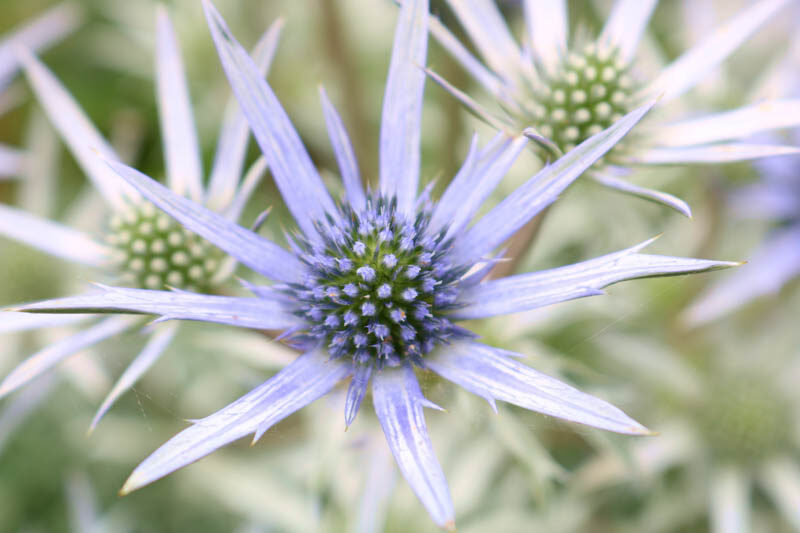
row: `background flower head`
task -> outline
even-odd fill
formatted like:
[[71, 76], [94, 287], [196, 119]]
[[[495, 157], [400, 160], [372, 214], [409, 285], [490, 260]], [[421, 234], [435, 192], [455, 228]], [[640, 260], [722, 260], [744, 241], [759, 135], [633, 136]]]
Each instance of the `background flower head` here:
[[[430, 24], [433, 35], [495, 99], [505, 113], [498, 118], [434, 73], [433, 78], [466, 104], [475, 113], [500, 129], [533, 127], [563, 152], [609, 125], [648, 98], [659, 97], [661, 107], [690, 90], [789, 3], [785, 0], [765, 0], [749, 6], [660, 71], [649, 75], [636, 65], [638, 46], [658, 1], [619, 0], [615, 3], [600, 34], [593, 39], [569, 33], [566, 1], [540, 2], [534, 0], [523, 2], [526, 33], [521, 47], [514, 39], [493, 0], [450, 0], [450, 6], [485, 63], [478, 61], [445, 26], [435, 20]], [[728, 162], [796, 152], [795, 147], [738, 143], [755, 132], [795, 126], [800, 118], [800, 107], [795, 99], [785, 98], [766, 106], [752, 105], [737, 110], [672, 122], [650, 118], [604, 159], [605, 165], [597, 165], [587, 174], [604, 186], [670, 206], [688, 216], [691, 212], [687, 204], [672, 195], [635, 185], [623, 178], [638, 166]]]
[[[106, 203], [105, 236], [64, 225], [11, 206], [0, 205], [0, 233], [64, 260], [94, 269], [105, 278], [138, 287], [163, 288], [168, 286], [185, 290], [218, 290], [234, 270], [235, 262], [209, 243], [183, 228], [143, 199], [135, 189], [119, 181], [97, 155], [119, 161], [115, 150], [102, 136], [56, 77], [28, 51], [18, 48], [16, 53], [40, 102], [76, 159]], [[200, 156], [185, 77], [177, 41], [166, 10], [159, 7], [156, 18], [156, 85], [164, 144], [167, 180], [172, 190], [209, 206], [231, 220], [238, 218], [265, 170], [265, 162], [259, 161], [242, 177], [245, 153], [249, 139], [247, 122], [235, 102], [230, 103], [222, 126], [215, 160], [207, 186], [203, 185]], [[102, 320], [30, 356], [0, 382], [0, 396], [5, 396], [81, 350], [128, 330], [143, 327], [143, 321], [135, 317], [116, 317]], [[126, 392], [158, 359], [170, 343], [176, 331], [174, 324], [154, 327], [146, 345], [121, 376], [100, 407], [92, 424], [92, 429], [121, 394]], [[89, 316], [55, 317], [38, 320], [19, 314], [7, 315], [4, 331], [15, 332], [88, 320]], [[281, 26], [280, 20], [265, 33], [254, 53], [260, 72], [266, 73], [276, 48]]]

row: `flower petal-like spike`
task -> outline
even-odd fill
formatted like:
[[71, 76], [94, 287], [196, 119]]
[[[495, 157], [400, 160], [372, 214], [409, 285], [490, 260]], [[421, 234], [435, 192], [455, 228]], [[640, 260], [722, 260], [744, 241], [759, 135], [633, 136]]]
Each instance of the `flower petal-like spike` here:
[[329, 99], [325, 90], [320, 86], [320, 96], [329, 137], [332, 143], [349, 203], [357, 210], [363, 209], [366, 203], [366, 198], [361, 181], [358, 165], [352, 145], [343, 123], [337, 111]]
[[15, 312], [3, 310], [0, 313], [0, 334], [4, 333], [19, 332], [48, 327], [54, 327], [70, 325], [90, 319], [92, 315], [81, 315], [77, 314], [61, 315], [38, 315], [21, 312]]
[[525, 0], [523, 5], [525, 10], [525, 19], [527, 26], [527, 35], [531, 48], [547, 73], [551, 75], [555, 74], [559, 63], [567, 51], [567, 40], [568, 30], [567, 9], [565, 0], [551, 0], [543, 2], [539, 0]]
[[610, 188], [630, 194], [646, 200], [661, 204], [670, 207], [688, 218], [692, 218], [692, 212], [690, 206], [683, 200], [673, 195], [660, 191], [639, 186], [609, 173], [596, 170], [592, 172], [591, 178], [598, 183]]
[[89, 429], [89, 433], [93, 432], [99, 422], [120, 396], [129, 390], [138, 380], [158, 359], [174, 337], [178, 324], [173, 323], [162, 326], [158, 333], [152, 336], [143, 349], [126, 368], [104, 400], [93, 418]]
[[446, 480], [434, 452], [428, 433], [423, 412], [424, 399], [415, 376], [410, 366], [406, 364], [400, 369], [385, 369], [374, 376], [372, 389], [375, 409], [390, 448], [405, 478], [438, 526], [450, 530], [455, 530], [455, 519], [453, 506]]
[[518, 188], [467, 231], [466, 235], [459, 239], [454, 255], [460, 260], [473, 260], [487, 254], [502, 243], [538, 213], [553, 202], [568, 186], [626, 135], [655, 103], [653, 101], [631, 112], [606, 130], [596, 134], [585, 141], [552, 164], [547, 166]]
[[800, 148], [792, 146], [735, 143], [701, 146], [682, 147], [668, 148], [653, 148], [640, 151], [627, 157], [621, 157], [620, 161], [629, 164], [646, 164], [650, 165], [699, 163], [710, 164], [743, 161], [760, 158], [800, 154]]
[[401, 8], [396, 30], [391, 62], [385, 90], [380, 133], [380, 192], [387, 197], [396, 197], [401, 212], [411, 213], [416, 199], [420, 168], [420, 143], [423, 93], [426, 76], [422, 68], [426, 64], [428, 25], [428, 0], [405, 0]]
[[80, 165], [112, 208], [121, 209], [126, 208], [126, 200], [137, 200], [141, 197], [132, 187], [119, 181], [111, 170], [97, 157], [98, 153], [107, 160], [120, 160], [114, 150], [100, 134], [66, 89], [52, 73], [39, 60], [26, 50], [16, 49], [32, 88], [54, 126], [66, 143]]
[[495, 151], [489, 154], [481, 154], [480, 160], [476, 162], [473, 172], [459, 173], [448, 188], [437, 206], [436, 214], [451, 212], [446, 238], [454, 237], [466, 227], [489, 196], [507, 173], [528, 142], [528, 138], [524, 136], [512, 138], [505, 138], [501, 146]]
[[[239, 219], [248, 201], [263, 178], [268, 168], [268, 164], [263, 156], [257, 159], [250, 167], [242, 180], [240, 185], [233, 198], [224, 210], [224, 216], [231, 221], [235, 221]], [[259, 218], [257, 223], [252, 226], [255, 232], [266, 219]], [[269, 213], [268, 209], [264, 213], [265, 218]]]
[[520, 65], [524, 63], [520, 49], [514, 40], [498, 9], [493, 0], [448, 0], [448, 4], [458, 16], [465, 29], [478, 50], [490, 67], [496, 71], [502, 73], [504, 78], [513, 80], [517, 75]]
[[626, 434], [647, 435], [651, 432], [626, 415], [620, 410], [604, 401], [581, 392], [555, 379], [540, 373], [510, 357], [503, 351], [473, 342], [459, 342], [443, 348], [425, 362], [428, 367], [445, 378], [492, 402], [497, 399], [549, 415], [599, 428]]
[[[220, 132], [215, 156], [206, 195], [206, 201], [210, 206], [215, 207], [228, 205], [236, 192], [236, 187], [241, 176], [250, 134], [250, 128], [242, 109], [233, 95], [228, 102]], [[278, 43], [284, 23], [283, 19], [277, 19], [268, 29], [253, 49], [252, 56], [261, 74], [265, 75], [270, 69]]]
[[652, 13], [658, 3], [658, 0], [617, 0], [599, 38], [600, 45], [605, 47], [609, 50], [618, 50], [620, 59], [626, 63], [632, 61], [637, 50], [639, 42]]
[[303, 323], [283, 307], [279, 301], [260, 298], [251, 298], [205, 295], [182, 291], [164, 291], [100, 286], [100, 290], [83, 295], [43, 301], [20, 306], [18, 309], [29, 312], [66, 313], [118, 313], [153, 314], [162, 316], [159, 321], [179, 319], [204, 321], [235, 325], [241, 327], [260, 329], [283, 329], [296, 326]]
[[357, 365], [354, 371], [352, 379], [347, 392], [345, 410], [345, 424], [348, 428], [354, 421], [366, 392], [369, 381], [372, 371], [372, 365], [364, 364], [362, 365]]
[[58, 4], [12, 33], [4, 36], [5, 37], [0, 43], [0, 92], [4, 89], [20, 66], [14, 57], [14, 47], [24, 47], [34, 51], [39, 51], [62, 39], [76, 29], [82, 20], [83, 14], [79, 5], [68, 1]]
[[648, 135], [648, 139], [658, 146], [665, 147], [681, 147], [744, 138], [768, 130], [792, 127], [800, 122], [800, 99], [785, 99], [761, 102], [754, 105], [734, 110], [660, 126]]
[[4, 205], [0, 205], [0, 234], [24, 243], [52, 255], [76, 263], [96, 267], [108, 266], [111, 259], [111, 249], [107, 246], [98, 242], [90, 236], [78, 230], [35, 216], [17, 208]]
[[504, 91], [502, 81], [479, 62], [457, 39], [436, 17], [429, 17], [429, 29], [431, 33], [443, 47], [449, 51], [462, 65], [489, 93], [499, 97]]
[[339, 361], [330, 361], [326, 353], [315, 351], [304, 354], [263, 384], [221, 410], [205, 418], [198, 420], [158, 449], [137, 467], [120, 490], [121, 494], [127, 494], [201, 458], [226, 444], [255, 432], [260, 428], [274, 424], [329, 392], [336, 384], [351, 372], [349, 365]]
[[108, 318], [89, 328], [48, 346], [20, 363], [0, 384], [0, 399], [23, 385], [28, 383], [66, 358], [84, 349], [131, 328], [135, 322], [131, 317], [122, 317], [117, 316]]
[[631, 248], [572, 265], [538, 272], [517, 275], [482, 283], [464, 291], [458, 299], [465, 306], [457, 309], [451, 314], [454, 319], [472, 319], [518, 312], [577, 298], [602, 294], [601, 288], [624, 280], [647, 277], [678, 275], [695, 272], [702, 272], [737, 266], [737, 263], [643, 254], [637, 252], [651, 243], [652, 239]]
[[165, 7], [158, 4], [156, 26], [156, 80], [161, 130], [164, 141], [165, 155], [167, 169], [166, 173], [170, 189], [180, 195], [188, 195], [192, 200], [199, 202], [203, 200], [202, 172], [197, 135], [184, 68], [176, 36]]
[[281, 193], [296, 221], [308, 238], [315, 239], [318, 235], [314, 223], [325, 221], [325, 213], [332, 214], [336, 212], [333, 202], [297, 133], [277, 98], [248, 54], [231, 34], [224, 21], [210, 1], [204, 0], [203, 4], [213, 38], [227, 76], [257, 140], [266, 158]]
[[658, 78], [648, 85], [644, 92], [651, 95], [661, 94], [666, 102], [679, 96], [696, 85], [699, 80], [726, 58], [769, 19], [788, 4], [788, 0], [761, 0], [745, 9], [699, 44], [689, 50], [661, 72]]

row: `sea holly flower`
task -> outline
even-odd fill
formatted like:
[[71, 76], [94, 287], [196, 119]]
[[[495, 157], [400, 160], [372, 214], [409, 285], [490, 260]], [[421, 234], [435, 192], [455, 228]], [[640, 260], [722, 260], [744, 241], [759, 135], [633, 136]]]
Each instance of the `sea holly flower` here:
[[19, 309], [34, 312], [122, 312], [160, 315], [160, 320], [185, 319], [277, 330], [304, 354], [266, 382], [218, 412], [195, 422], [146, 459], [133, 473], [121, 491], [127, 493], [164, 476], [245, 435], [258, 439], [274, 424], [329, 392], [342, 380], [351, 377], [345, 401], [345, 425], [352, 424], [370, 384], [375, 411], [397, 465], [435, 522], [443, 528], [454, 528], [454, 511], [444, 474], [434, 454], [422, 408], [438, 408], [423, 396], [415, 372], [429, 370], [494, 403], [498, 399], [560, 418], [626, 434], [647, 434], [647, 430], [616, 408], [516, 361], [513, 353], [479, 343], [458, 321], [512, 313], [576, 298], [601, 294], [601, 288], [626, 279], [712, 270], [732, 263], [641, 254], [642, 245], [570, 266], [485, 282], [495, 249], [544, 208], [621, 139], [652, 106], [652, 102], [635, 109], [529, 179], [481, 218], [477, 212], [529, 139], [499, 135], [483, 149], [474, 142], [463, 166], [437, 203], [419, 189], [421, 120], [428, 28], [428, 1], [408, 0], [400, 10], [384, 100], [379, 150], [380, 166], [378, 191], [365, 193], [350, 142], [338, 113], [322, 91], [322, 109], [344, 183], [345, 197], [340, 203], [332, 199], [277, 97], [209, 1], [203, 4], [224, 69], [299, 230], [289, 237], [288, 250], [175, 193], [133, 169], [113, 160], [107, 162], [129, 185], [190, 230], [276, 283], [272, 285], [248, 285], [256, 297], [236, 298], [168, 291], [107, 287], [82, 295], [25, 305]]
[[[729, 331], [725, 332], [726, 341], [715, 341], [710, 355], [707, 342], [700, 351], [690, 345], [686, 355], [642, 337], [608, 336], [601, 341], [601, 360], [605, 359], [630, 382], [649, 392], [653, 416], [661, 418], [660, 437], [646, 442], [629, 442], [625, 461], [615, 452], [602, 454], [584, 464], [574, 475], [575, 487], [585, 494], [613, 486], [616, 490], [633, 475], [638, 476], [636, 487], [650, 487], [651, 493], [640, 494], [643, 520], [651, 528], [666, 531], [678, 530], [706, 515], [713, 533], [756, 530], [754, 523], [773, 524], [768, 530], [779, 530], [781, 522], [799, 529], [800, 465], [797, 460], [800, 433], [797, 426], [800, 401], [797, 391], [798, 367], [796, 326], [790, 319], [770, 326], [768, 336], [739, 339]], [[656, 508], [664, 505], [685, 510], [680, 513], [657, 513]], [[671, 483], [646, 483], [669, 471]], [[765, 520], [769, 506], [777, 512], [772, 520]], [[648, 405], [646, 394], [637, 396], [637, 403]], [[708, 355], [697, 362], [699, 352]]]
[[[660, 104], [670, 103], [698, 84], [701, 80], [787, 4], [789, 0], [762, 0], [748, 7], [659, 72], [647, 73], [636, 62], [639, 43], [657, 0], [617, 0], [600, 35], [594, 41], [569, 36], [566, 1], [526, 0], [523, 4], [527, 32], [522, 48], [516, 43], [493, 0], [447, 0], [485, 63], [478, 60], [437, 20], [431, 20], [431, 33], [503, 108], [504, 117], [496, 117], [432, 71], [431, 76], [486, 121], [498, 128], [516, 130], [531, 126], [541, 135], [552, 140], [555, 151], [566, 152], [593, 134], [603, 130], [645, 100], [660, 96]], [[758, 105], [667, 123], [655, 117], [647, 119], [625, 142], [619, 144], [586, 174], [609, 188], [668, 205], [689, 217], [690, 207], [677, 197], [633, 184], [623, 178], [638, 166], [730, 162], [796, 152], [794, 147], [740, 143], [756, 132], [800, 124], [800, 103], [795, 99], [782, 99], [765, 106]]]
[[[0, 234], [26, 244], [64, 260], [95, 269], [95, 273], [134, 287], [160, 289], [170, 287], [187, 291], [212, 291], [222, 285], [233, 271], [235, 261], [203, 239], [159, 211], [132, 187], [124, 183], [98, 158], [98, 154], [109, 160], [119, 160], [113, 149], [102, 137], [67, 91], [47, 68], [32, 55], [19, 50], [23, 66], [33, 89], [52, 122], [108, 206], [107, 231], [104, 239], [10, 206], [0, 205]], [[263, 159], [256, 162], [242, 180], [243, 163], [249, 136], [247, 121], [235, 101], [231, 100], [220, 134], [216, 156], [208, 185], [203, 186], [200, 156], [185, 76], [175, 35], [166, 11], [160, 8], [157, 17], [156, 80], [169, 187], [174, 193], [202, 203], [227, 220], [236, 221], [265, 170]], [[0, 382], [0, 397], [5, 396], [77, 352], [126, 331], [142, 327], [142, 320], [130, 317], [112, 317], [103, 319], [29, 357]], [[166, 349], [176, 333], [175, 325], [167, 324], [153, 328], [148, 342], [119, 379], [99, 409], [92, 423], [92, 429], [120, 395], [126, 392]], [[88, 316], [38, 317], [20, 313], [5, 315], [0, 331], [13, 332], [88, 321]], [[264, 75], [272, 59], [282, 24], [279, 20], [266, 32], [254, 53], [259, 75]]]
[[[5, 35], [0, 36], [0, 115], [18, 102], [18, 93], [8, 86], [19, 69], [19, 64], [14, 54], [15, 47], [23, 46], [33, 50], [44, 50], [73, 32], [80, 22], [81, 16], [80, 8], [70, 3], [63, 3], [54, 7]], [[0, 180], [18, 175], [24, 170], [25, 158], [23, 153], [19, 150], [0, 143]]]

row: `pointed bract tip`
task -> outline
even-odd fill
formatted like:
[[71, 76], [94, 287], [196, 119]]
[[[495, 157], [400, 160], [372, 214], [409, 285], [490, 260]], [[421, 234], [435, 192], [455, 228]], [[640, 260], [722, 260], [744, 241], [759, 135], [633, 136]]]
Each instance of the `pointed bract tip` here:
[[552, 155], [557, 159], [564, 155], [563, 153], [554, 142], [541, 134], [535, 129], [531, 127], [528, 127], [523, 130], [522, 135], [540, 146]]
[[721, 270], [725, 269], [730, 268], [740, 267], [747, 264], [747, 261], [716, 261], [712, 266], [707, 269], [707, 271], [712, 271]]
[[100, 419], [96, 416], [95, 416], [86, 432], [86, 437], [88, 438], [92, 437], [93, 434], [98, 424]]
[[137, 480], [140, 476], [137, 475], [137, 471], [134, 471], [125, 482], [121, 488], [118, 493], [119, 496], [125, 496], [138, 489], [145, 485], [141, 480]]
[[628, 428], [627, 432], [632, 435], [643, 436], [655, 436], [660, 435], [660, 432], [652, 430], [644, 426], [640, 425], [635, 425]]
[[634, 252], [638, 252], [648, 247], [653, 243], [661, 238], [665, 234], [662, 232], [630, 248], [630, 251]]
[[422, 406], [425, 407], [447, 413], [448, 411], [442, 407], [424, 397], [421, 401]]
[[490, 407], [494, 413], [494, 414], [499, 416], [499, 413], [495, 399], [490, 397], [486, 397], [485, 400], [486, 398], [487, 403], [489, 403]]

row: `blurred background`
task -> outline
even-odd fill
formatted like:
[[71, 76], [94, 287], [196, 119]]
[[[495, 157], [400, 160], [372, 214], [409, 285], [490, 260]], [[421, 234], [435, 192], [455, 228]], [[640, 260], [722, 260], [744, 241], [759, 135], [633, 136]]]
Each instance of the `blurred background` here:
[[[422, 381], [425, 394], [448, 411], [426, 413], [434, 444], [453, 492], [460, 531], [709, 532], [712, 513], [729, 513], [730, 531], [800, 531], [800, 396], [796, 385], [800, 376], [800, 285], [796, 279], [719, 320], [693, 328], [685, 319], [687, 306], [722, 273], [630, 282], [612, 287], [608, 295], [471, 325], [490, 344], [526, 354], [526, 363], [607, 399], [660, 435], [635, 439], [571, 425], [503, 404], [497, 417], [481, 399], [432, 378]], [[187, 423], [219, 409], [285, 365], [295, 354], [260, 334], [213, 325], [188, 324], [158, 363], [112, 409], [90, 436], [86, 433], [97, 407], [142, 342], [139, 332], [105, 342], [68, 359], [53, 372], [0, 401], [0, 532], [154, 532], [437, 531], [397, 471], [369, 407], [345, 434], [342, 416], [344, 389], [324, 398], [273, 428], [252, 448], [246, 438], [130, 496], [116, 495], [131, 469]], [[286, 25], [268, 78], [333, 191], [341, 188], [319, 105], [318, 86], [323, 84], [351, 133], [363, 174], [375, 183], [380, 112], [397, 9], [390, 0], [224, 0], [216, 3], [240, 42], [251, 47], [271, 23], [282, 16]], [[550, 210], [531, 249], [518, 262], [520, 272], [558, 266], [621, 249], [662, 233], [652, 253], [745, 261], [776, 226], [776, 221], [737, 218], [725, 201], [734, 188], [761, 180], [764, 170], [746, 163], [711, 166], [665, 167], [636, 173], [634, 180], [679, 196], [692, 205], [693, 218], [580, 181]], [[73, 0], [76, 29], [40, 55], [127, 162], [158, 180], [164, 169], [153, 76], [155, 3], [148, 0]], [[0, 143], [22, 150], [24, 162], [15, 176], [0, 179], [0, 202], [73, 223], [101, 235], [106, 227], [96, 194], [33, 98], [24, 76], [16, 75], [0, 92]], [[798, 9], [772, 21], [680, 102], [687, 109], [707, 112], [745, 105], [794, 47]], [[229, 91], [197, 0], [166, 1], [183, 53], [205, 167], [209, 168]], [[460, 166], [473, 130], [486, 142], [492, 133], [435, 84], [428, 82], [425, 99], [422, 176], [441, 191]], [[102, 279], [0, 236], [0, 306], [70, 294]], [[673, 59], [749, 2], [745, 0], [663, 0], [654, 13], [642, 51], [652, 62]], [[69, 333], [68, 326], [1, 336], [0, 376], [5, 376], [24, 358]], [[248, 227], [266, 207], [275, 208], [263, 232], [281, 243], [290, 218], [273, 183], [265, 178], [240, 221]], [[60, 3], [48, 0], [0, 1], [0, 40]], [[427, 64], [484, 103], [488, 98], [433, 40]], [[601, 28], [611, 1], [569, 1], [572, 27], [593, 35]], [[525, 153], [496, 193], [498, 199], [536, 171], [542, 162]], [[519, 2], [500, 2], [511, 28], [520, 34], [524, 25]], [[463, 35], [444, 1], [433, 0], [431, 10], [458, 34]], [[258, 158], [257, 147], [250, 145], [248, 163]], [[791, 161], [800, 177], [800, 159]]]

